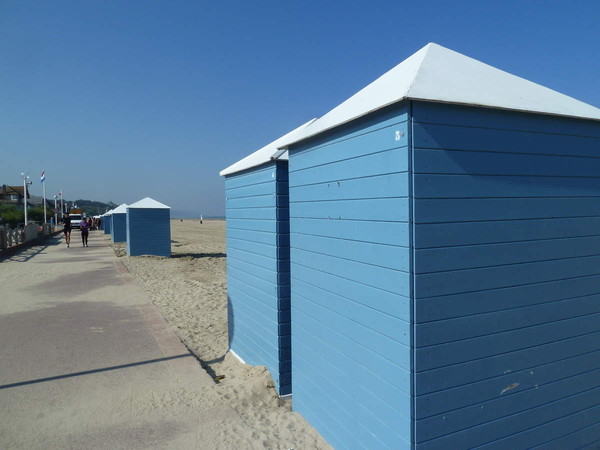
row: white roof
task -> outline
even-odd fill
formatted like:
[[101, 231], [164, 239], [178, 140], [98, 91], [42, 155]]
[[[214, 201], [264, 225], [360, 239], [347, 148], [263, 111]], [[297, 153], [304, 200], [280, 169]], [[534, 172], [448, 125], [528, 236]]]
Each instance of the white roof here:
[[297, 142], [343, 124], [389, 105], [405, 99], [461, 104], [589, 119], [600, 120], [600, 109], [517, 76], [513, 75], [474, 59], [443, 47], [434, 43], [430, 43], [316, 121], [287, 144]]
[[110, 210], [106, 212], [102, 215], [105, 216], [112, 215], [113, 210]]
[[126, 212], [127, 204], [123, 203], [116, 208], [111, 211], [113, 215], [114, 214], [125, 214]]
[[126, 206], [127, 209], [132, 209], [136, 208], [143, 209], [170, 209], [170, 207], [163, 204], [151, 198], [147, 197], [143, 199], [130, 205]]
[[313, 119], [260, 149], [230, 166], [220, 172], [220, 176], [224, 176], [239, 172], [250, 168], [255, 167], [275, 159], [282, 160], [287, 160], [288, 156], [287, 152], [282, 152], [277, 149], [294, 139], [297, 134], [317, 119]]

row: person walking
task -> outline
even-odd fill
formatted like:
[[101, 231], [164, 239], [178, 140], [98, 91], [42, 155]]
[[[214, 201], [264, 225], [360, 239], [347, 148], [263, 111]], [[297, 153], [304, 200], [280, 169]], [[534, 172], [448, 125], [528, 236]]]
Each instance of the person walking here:
[[82, 239], [82, 246], [84, 247], [88, 247], [88, 243], [89, 229], [91, 227], [91, 223], [92, 219], [91, 218], [89, 219], [83, 219], [80, 224], [81, 233]]
[[65, 236], [66, 243], [66, 247], [69, 248], [70, 247], [71, 227], [71, 218], [69, 217], [69, 213], [65, 213], [63, 218], [61, 220], [63, 224], [63, 232]]

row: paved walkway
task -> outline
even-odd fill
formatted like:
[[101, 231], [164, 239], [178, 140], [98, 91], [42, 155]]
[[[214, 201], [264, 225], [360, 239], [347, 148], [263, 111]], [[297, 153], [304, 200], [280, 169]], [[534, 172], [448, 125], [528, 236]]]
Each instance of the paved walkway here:
[[81, 248], [79, 233], [73, 233], [73, 245], [67, 249], [61, 236], [49, 239], [45, 244], [29, 248], [0, 261], [0, 448], [88, 449], [99, 448], [211, 448], [211, 422], [240, 420], [231, 408], [204, 401], [212, 389], [212, 380], [172, 332], [115, 256], [102, 232], [91, 232], [88, 248]]

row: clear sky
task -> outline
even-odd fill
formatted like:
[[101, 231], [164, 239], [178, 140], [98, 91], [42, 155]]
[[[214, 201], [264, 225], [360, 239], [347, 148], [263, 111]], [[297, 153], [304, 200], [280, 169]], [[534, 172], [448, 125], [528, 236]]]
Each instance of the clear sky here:
[[233, 1], [127, 0], [41, 1], [0, 0], [0, 184], [20, 184], [20, 172], [29, 172], [33, 179], [32, 194], [41, 195], [40, 172], [46, 169], [48, 197], [63, 189], [66, 198], [132, 203], [148, 195], [179, 210], [209, 216], [224, 215], [224, 182], [217, 172], [310, 119], [322, 115], [429, 42], [434, 42], [591, 104], [600, 108], [600, 2], [596, 0], [543, 1], [539, 0], [453, 1]]

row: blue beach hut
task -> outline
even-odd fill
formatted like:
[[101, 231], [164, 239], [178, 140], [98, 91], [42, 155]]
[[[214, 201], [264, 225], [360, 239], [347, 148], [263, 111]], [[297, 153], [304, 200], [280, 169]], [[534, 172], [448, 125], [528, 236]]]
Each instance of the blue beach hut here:
[[291, 357], [289, 271], [289, 241], [287, 152], [278, 151], [278, 147], [305, 128], [310, 121], [222, 171], [220, 175], [225, 177], [227, 244], [227, 275], [230, 348], [233, 354], [246, 363], [266, 366], [274, 379], [279, 395], [286, 395], [291, 393]]
[[171, 253], [170, 212], [170, 207], [148, 197], [126, 207], [126, 232], [127, 252], [128, 256], [151, 255], [170, 257]]
[[289, 182], [293, 380], [294, 406], [335, 448], [416, 448], [421, 449], [498, 448], [578, 448], [600, 442], [600, 109], [431, 43], [319, 119], [285, 147], [289, 152]]
[[107, 212], [102, 216], [102, 222], [103, 226], [104, 234], [111, 234], [111, 216], [112, 210], [111, 210]]
[[123, 203], [112, 211], [110, 218], [111, 224], [111, 237], [113, 243], [118, 242], [126, 242], [126, 209], [127, 205]]

